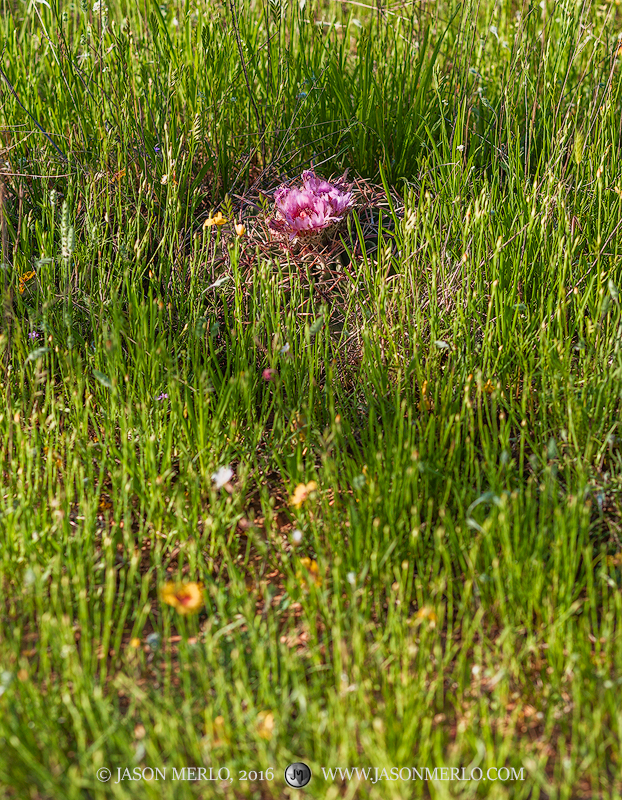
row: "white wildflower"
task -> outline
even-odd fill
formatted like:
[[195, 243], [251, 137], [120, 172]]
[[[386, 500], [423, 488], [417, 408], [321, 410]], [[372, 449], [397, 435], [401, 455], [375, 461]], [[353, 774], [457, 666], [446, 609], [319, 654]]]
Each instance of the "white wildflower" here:
[[212, 480], [215, 484], [216, 489], [220, 489], [224, 487], [231, 479], [233, 475], [233, 471], [228, 467], [220, 467], [216, 473], [212, 474]]

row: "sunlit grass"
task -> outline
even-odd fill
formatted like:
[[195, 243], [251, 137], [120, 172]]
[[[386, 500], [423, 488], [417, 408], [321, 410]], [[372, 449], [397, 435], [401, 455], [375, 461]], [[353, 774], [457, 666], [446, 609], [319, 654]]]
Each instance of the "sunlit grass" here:
[[[314, 774], [302, 797], [618, 797], [622, 791], [620, 732], [622, 581], [620, 410], [622, 391], [620, 104], [617, 6], [562, 3], [532, 7], [305, 4], [55, 6], [3, 2], [0, 227], [2, 289], [0, 452], [0, 796], [13, 799], [286, 797], [285, 766], [303, 760]], [[338, 258], [311, 261], [265, 244], [272, 189], [311, 166], [323, 177], [348, 173], [384, 204], [364, 209], [360, 193]], [[524, 780], [431, 782], [326, 780], [321, 768], [512, 768]], [[170, 774], [183, 768], [228, 769], [233, 782], [174, 782]], [[136, 767], [169, 770], [167, 781], [115, 781]]]

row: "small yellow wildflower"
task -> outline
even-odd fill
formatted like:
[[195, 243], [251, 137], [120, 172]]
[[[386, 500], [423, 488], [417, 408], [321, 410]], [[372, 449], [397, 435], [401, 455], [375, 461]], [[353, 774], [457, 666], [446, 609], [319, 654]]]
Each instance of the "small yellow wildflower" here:
[[491, 380], [489, 378], [486, 383], [483, 387], [483, 391], [491, 395], [495, 388]]
[[203, 588], [202, 584], [193, 582], [187, 583], [178, 583], [168, 582], [161, 588], [160, 595], [162, 601], [174, 607], [179, 614], [186, 615], [197, 613], [203, 604]]
[[431, 410], [433, 405], [431, 400], [428, 394], [428, 381], [424, 379], [421, 389], [421, 400], [419, 404], [419, 409], [423, 410], [424, 405], [429, 412]]
[[257, 721], [257, 731], [259, 736], [265, 740], [269, 740], [272, 738], [274, 729], [274, 716], [272, 712], [268, 711], [263, 711], [258, 714]]
[[433, 608], [426, 606], [424, 606], [417, 611], [416, 615], [416, 623], [417, 625], [421, 624], [424, 620], [428, 620], [429, 626], [430, 628], [434, 628], [437, 620], [437, 616]]
[[103, 512], [104, 511], [112, 509], [112, 504], [109, 498], [101, 497], [98, 507], [98, 510]]
[[135, 637], [130, 640], [129, 646], [132, 648], [136, 649], [140, 647], [141, 646], [141, 642], [140, 638], [136, 637]]
[[235, 230], [236, 234], [238, 237], [242, 237], [245, 235], [246, 231], [244, 224], [240, 223], [236, 223], [235, 226]]
[[[311, 559], [308, 557], [304, 557], [300, 559], [300, 564], [304, 567], [314, 584], [318, 589], [322, 584], [322, 578], [319, 571], [319, 567], [316, 561]], [[297, 574], [297, 578], [306, 589], [307, 586], [307, 582], [300, 570]]]
[[310, 494], [318, 488], [316, 481], [311, 481], [307, 484], [298, 484], [295, 489], [293, 495], [290, 499], [290, 504], [299, 509], [308, 498]]
[[228, 220], [224, 217], [220, 211], [213, 216], [211, 216], [205, 221], [203, 226], [204, 228], [226, 224]]
[[26, 282], [35, 277], [36, 273], [35, 271], [29, 271], [19, 277], [19, 294], [23, 294], [25, 287]]

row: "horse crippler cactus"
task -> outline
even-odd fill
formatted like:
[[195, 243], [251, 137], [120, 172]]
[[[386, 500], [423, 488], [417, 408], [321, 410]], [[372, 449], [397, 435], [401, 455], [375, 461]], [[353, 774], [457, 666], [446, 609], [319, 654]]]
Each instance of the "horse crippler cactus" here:
[[346, 183], [347, 170], [334, 184], [316, 176], [312, 169], [302, 173], [302, 188], [283, 185], [277, 189], [274, 196], [275, 210], [274, 216], [268, 221], [268, 226], [274, 238], [291, 245], [317, 246], [326, 244], [338, 234], [354, 204], [353, 195], [350, 185]]

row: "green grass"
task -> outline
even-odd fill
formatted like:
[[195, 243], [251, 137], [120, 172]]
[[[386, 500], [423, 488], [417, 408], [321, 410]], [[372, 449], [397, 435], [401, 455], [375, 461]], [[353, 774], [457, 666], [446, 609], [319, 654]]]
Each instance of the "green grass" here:
[[[0, 232], [3, 280], [0, 436], [0, 797], [13, 800], [228, 797], [235, 798], [618, 798], [622, 793], [620, 692], [622, 681], [622, 556], [620, 415], [622, 392], [622, 292], [621, 63], [615, 59], [619, 6], [564, 2], [515, 6], [484, 3], [373, 6], [342, 3], [114, 4], [108, 6], [2, 1]], [[345, 170], [388, 194], [376, 242], [323, 278], [296, 258], [273, 258], [260, 243], [261, 214], [246, 204], [313, 163], [323, 176]], [[474, 769], [509, 768], [523, 780], [346, 781], [325, 779], [321, 768]], [[168, 580], [203, 582], [205, 604], [197, 616], [181, 617], [158, 596]], [[182, 767], [228, 768], [233, 782], [195, 783], [171, 779]], [[298, 759], [311, 765], [313, 779], [304, 791], [287, 789], [282, 770]], [[201, 225], [217, 209], [247, 223], [247, 237]], [[117, 781], [118, 769], [166, 768], [167, 780]], [[299, 509], [289, 502], [298, 483], [319, 487]], [[231, 465], [232, 486], [217, 490], [211, 474]], [[274, 777], [243, 782], [242, 771], [271, 769]], [[350, 242], [363, 239], [357, 217], [351, 219]], [[95, 776], [105, 766], [114, 774], [109, 784]], [[317, 561], [319, 581], [309, 572], [305, 558]]]

